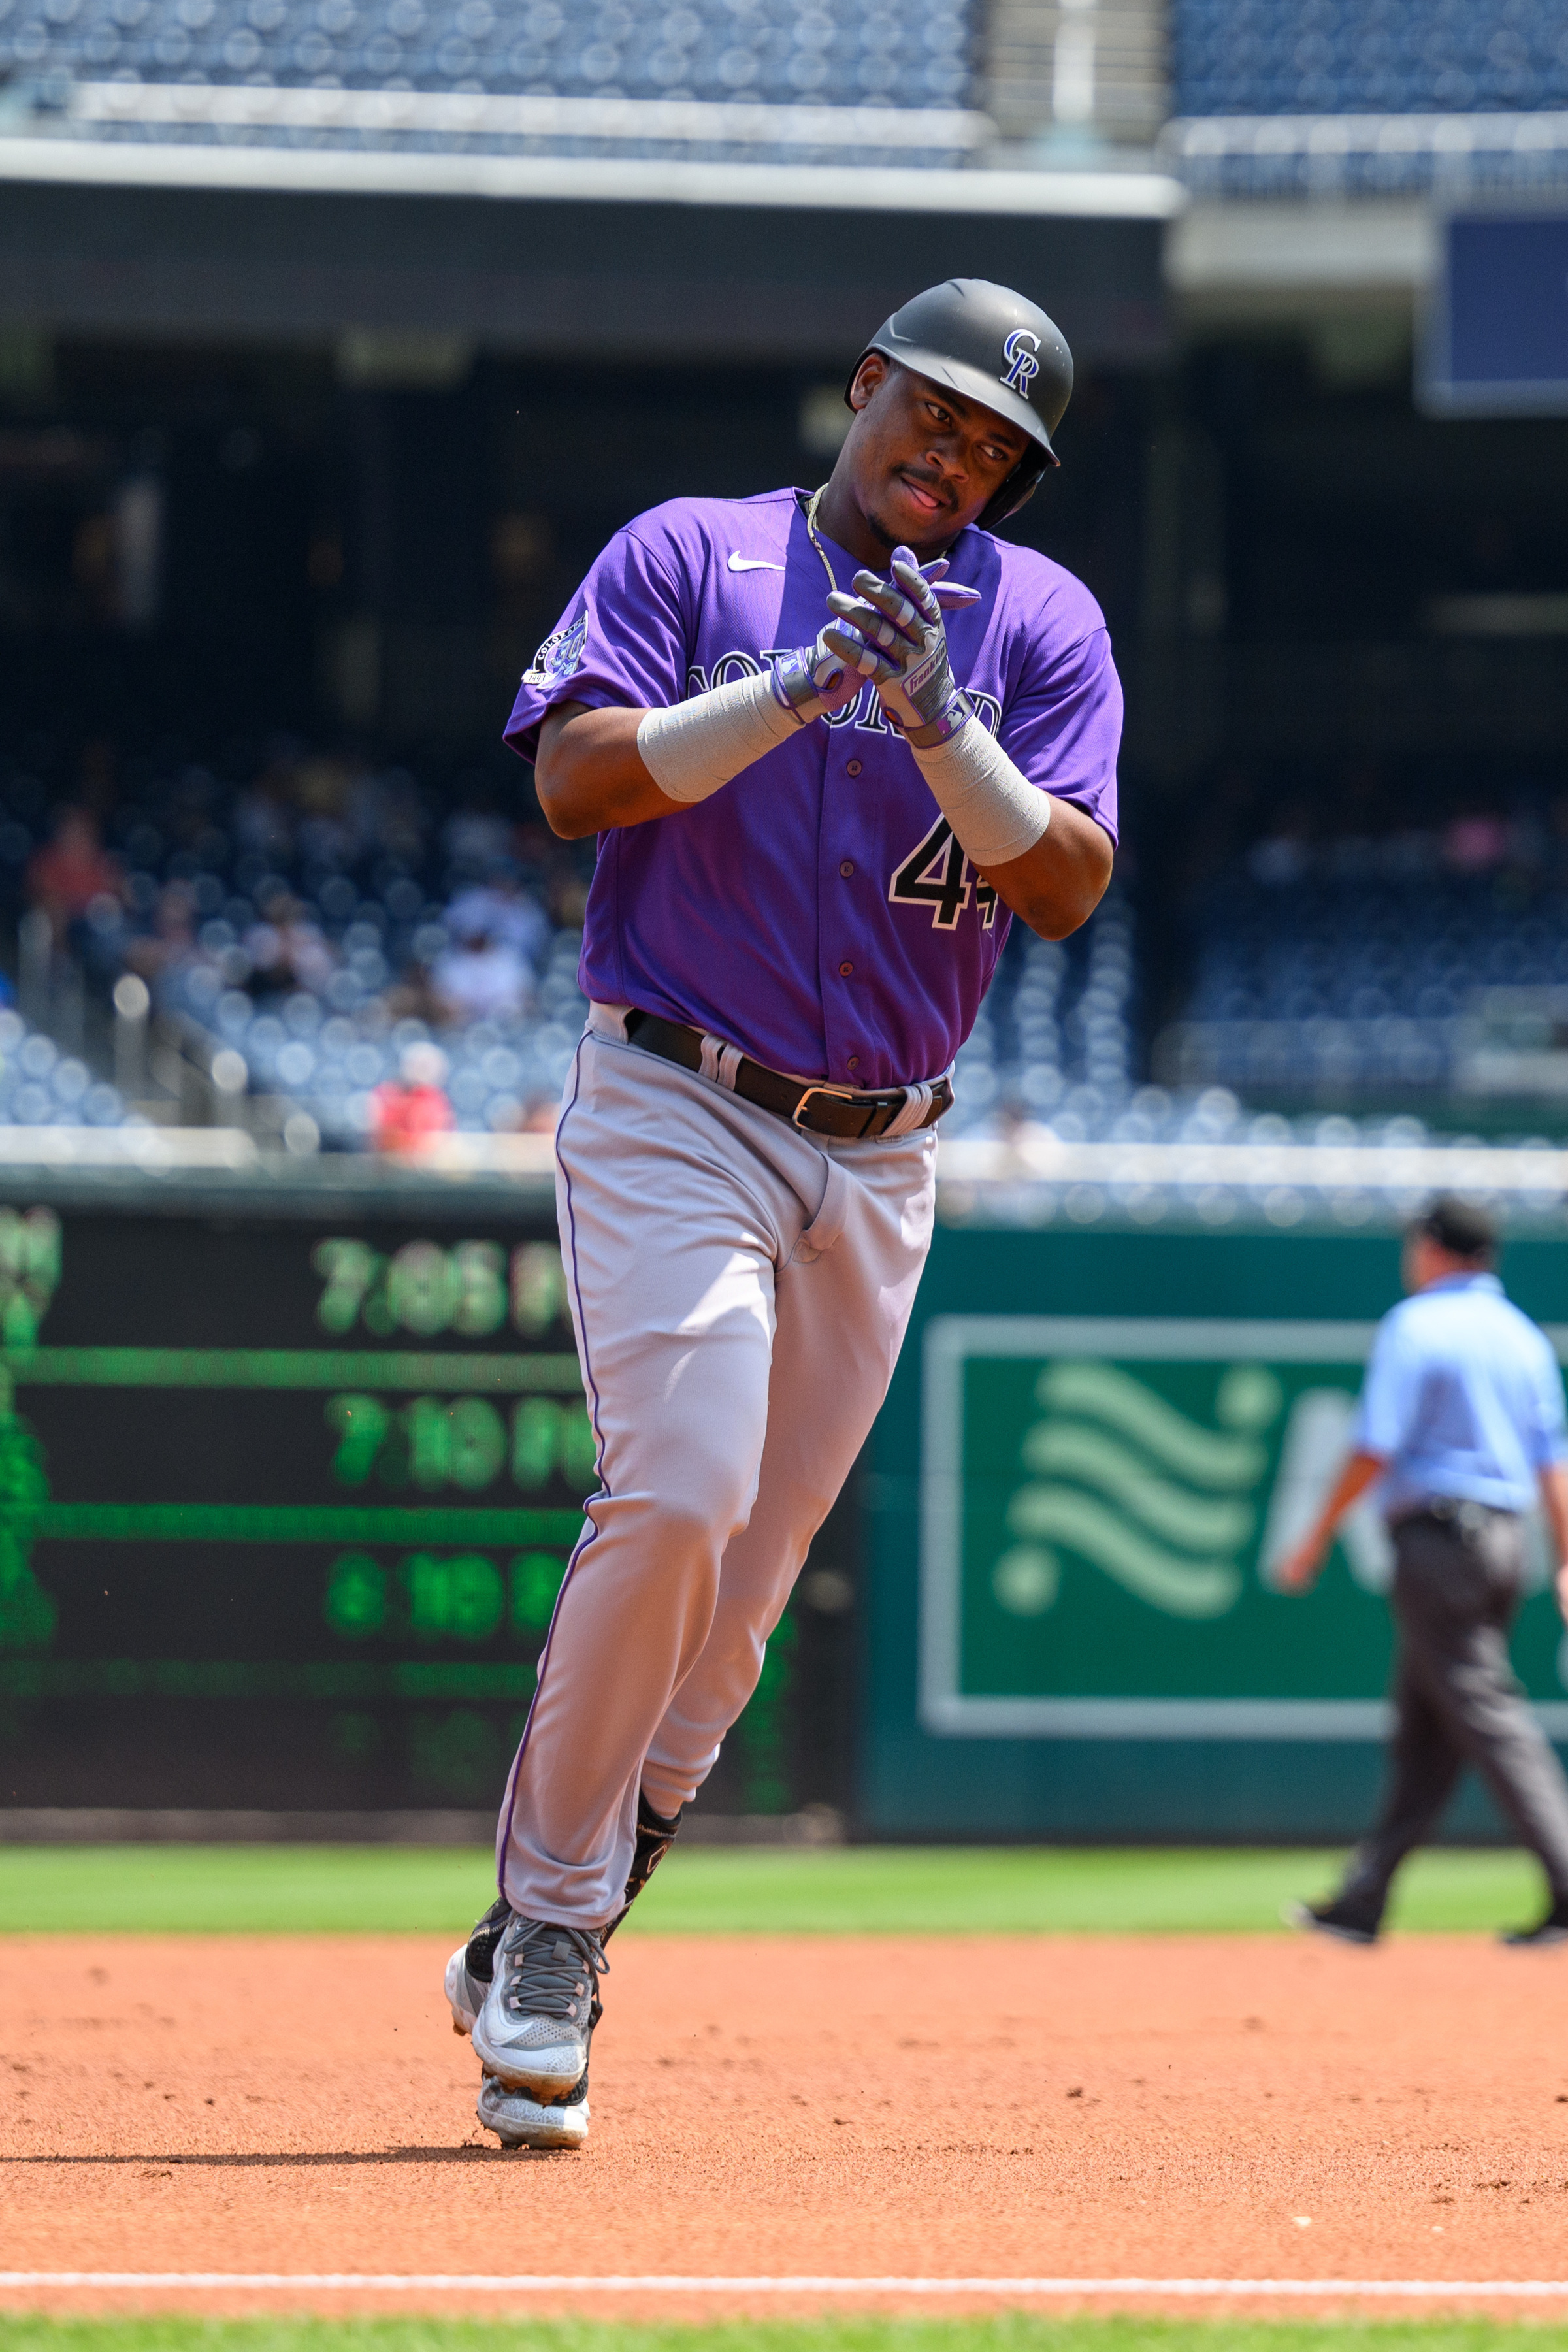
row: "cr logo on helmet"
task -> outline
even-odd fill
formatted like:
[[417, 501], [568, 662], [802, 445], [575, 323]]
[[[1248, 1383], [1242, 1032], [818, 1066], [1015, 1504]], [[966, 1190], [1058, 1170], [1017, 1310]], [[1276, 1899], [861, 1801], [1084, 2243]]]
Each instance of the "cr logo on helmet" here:
[[1002, 381], [1007, 389], [1017, 391], [1023, 397], [1027, 398], [1029, 384], [1039, 373], [1039, 362], [1037, 354], [1040, 346], [1040, 338], [1029, 330], [1018, 327], [1009, 334], [1004, 347], [1003, 356], [1006, 366]]

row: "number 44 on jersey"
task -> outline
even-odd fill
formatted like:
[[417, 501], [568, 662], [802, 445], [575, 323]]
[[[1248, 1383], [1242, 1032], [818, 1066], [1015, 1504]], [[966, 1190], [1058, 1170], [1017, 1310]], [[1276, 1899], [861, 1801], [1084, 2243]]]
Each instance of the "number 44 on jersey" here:
[[953, 929], [969, 901], [972, 888], [984, 929], [993, 927], [997, 903], [995, 889], [975, 874], [946, 819], [941, 817], [892, 875], [888, 898], [894, 904], [930, 907], [932, 929]]

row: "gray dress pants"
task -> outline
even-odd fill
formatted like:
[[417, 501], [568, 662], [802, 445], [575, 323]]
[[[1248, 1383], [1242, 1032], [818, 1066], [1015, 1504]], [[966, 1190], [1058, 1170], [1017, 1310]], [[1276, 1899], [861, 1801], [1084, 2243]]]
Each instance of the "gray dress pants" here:
[[1516, 1837], [1542, 1859], [1554, 1899], [1568, 1897], [1568, 1783], [1511, 1671], [1506, 1643], [1522, 1591], [1523, 1538], [1521, 1521], [1509, 1514], [1466, 1510], [1470, 1524], [1421, 1513], [1394, 1528], [1396, 1565], [1391, 1600], [1399, 1637], [1392, 1696], [1395, 1717], [1389, 1785], [1377, 1827], [1356, 1850], [1339, 1900], [1373, 1927], [1381, 1916], [1394, 1873], [1405, 1855], [1429, 1837], [1467, 1763], [1478, 1770]]

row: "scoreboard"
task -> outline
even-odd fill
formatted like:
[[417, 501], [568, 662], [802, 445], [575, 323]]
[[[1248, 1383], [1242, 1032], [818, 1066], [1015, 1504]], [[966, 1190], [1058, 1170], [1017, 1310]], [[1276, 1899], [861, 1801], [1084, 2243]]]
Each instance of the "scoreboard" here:
[[1568, 415], [1568, 214], [1559, 203], [1451, 215], [1438, 222], [1438, 267], [1419, 358], [1417, 390], [1422, 405], [1434, 415], [1485, 417]]
[[14, 1202], [0, 1224], [0, 1805], [341, 1809], [488, 1806], [496, 1801], [534, 1685], [537, 1660], [594, 1473], [594, 1447], [570, 1326], [552, 1208], [545, 1201], [423, 1230], [403, 1203], [378, 1217], [318, 1202], [306, 1215], [158, 1215]]
[[[551, 1188], [526, 1181], [483, 1185], [326, 1160], [269, 1177], [134, 1180], [130, 1187], [10, 1174], [0, 1200], [0, 1811], [51, 1807], [331, 1812], [490, 1811], [498, 1802], [535, 1686], [538, 1660], [595, 1475], [595, 1447], [574, 1349]], [[793, 1604], [770, 1642], [761, 1683], [703, 1791], [708, 1812], [786, 1814], [850, 1796], [853, 1496], [824, 1528]]]

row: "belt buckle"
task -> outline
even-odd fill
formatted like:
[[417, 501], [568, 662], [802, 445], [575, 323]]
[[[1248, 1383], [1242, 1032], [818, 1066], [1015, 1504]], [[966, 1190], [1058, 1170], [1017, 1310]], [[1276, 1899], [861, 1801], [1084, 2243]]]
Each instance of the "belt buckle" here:
[[803, 1113], [814, 1096], [820, 1095], [832, 1098], [854, 1101], [857, 1090], [823, 1083], [807, 1085], [791, 1114], [791, 1124], [797, 1129], [803, 1129]]

